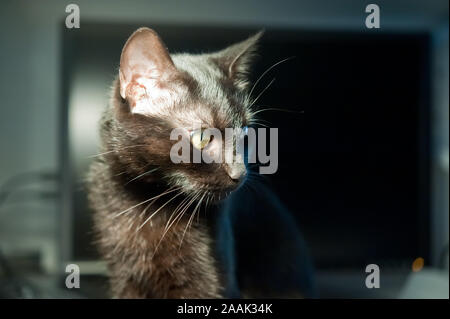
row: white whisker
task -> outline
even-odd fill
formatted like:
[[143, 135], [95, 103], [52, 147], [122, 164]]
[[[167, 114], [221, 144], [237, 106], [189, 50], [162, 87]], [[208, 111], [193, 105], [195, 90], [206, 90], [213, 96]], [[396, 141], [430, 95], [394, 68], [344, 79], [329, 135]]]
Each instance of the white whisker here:
[[100, 156], [111, 153], [117, 152], [124, 149], [132, 148], [136, 147], [149, 146], [146, 144], [138, 144], [140, 145], [135, 145], [123, 147], [118, 149], [105, 152], [89, 156], [86, 158], [92, 158]]
[[276, 79], [277, 78], [273, 78], [269, 83], [258, 95], [253, 101], [249, 107], [252, 107], [258, 100], [263, 94], [273, 83]]
[[138, 227], [137, 231], [139, 231], [146, 223], [164, 207], [170, 202], [183, 193], [181, 192], [180, 192], [167, 201], [155, 211]]
[[114, 218], [118, 217], [130, 211], [135, 208], [144, 204], [154, 199], [175, 191], [181, 189], [181, 187], [179, 187], [174, 189], [170, 188], [166, 191], [163, 193], [148, 199], [141, 202], [127, 209], [122, 211], [114, 216]]
[[143, 176], [148, 175], [146, 174], [150, 174], [159, 169], [158, 167], [153, 169], [152, 169], [141, 174], [132, 179], [126, 183], [125, 184], [124, 186], [138, 179]]
[[200, 206], [206, 194], [207, 193], [203, 193], [203, 196], [202, 196], [192, 212], [187, 224], [184, 231], [179, 245], [179, 249], [180, 249], [186, 232], [188, 228], [194, 217], [197, 210]]
[[278, 65], [282, 63], [292, 59], [296, 57], [294, 56], [287, 58], [280, 61], [274, 64], [270, 67], [264, 72], [262, 74], [257, 80], [254, 84], [252, 88], [249, 93], [250, 97], [251, 96], [253, 91], [259, 82], [265, 75], [266, 74], [272, 69]]
[[194, 195], [193, 195], [192, 199], [189, 202], [180, 212], [166, 228], [163, 233], [162, 237], [161, 238], [156, 246], [151, 259], [153, 259], [162, 241], [167, 233], [175, 222], [180, 221], [186, 211], [195, 200], [197, 198], [198, 194], [198, 193]]

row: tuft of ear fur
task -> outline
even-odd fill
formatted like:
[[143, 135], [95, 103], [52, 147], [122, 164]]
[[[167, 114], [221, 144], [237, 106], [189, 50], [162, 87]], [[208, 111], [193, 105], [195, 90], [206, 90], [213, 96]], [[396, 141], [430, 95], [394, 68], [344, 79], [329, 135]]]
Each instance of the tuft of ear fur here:
[[238, 43], [232, 45], [218, 52], [211, 55], [211, 59], [221, 68], [225, 75], [231, 79], [239, 89], [246, 89], [248, 85], [248, 81], [247, 76], [250, 69], [251, 63], [256, 52], [258, 42], [264, 33], [263, 29], [247, 39]]
[[123, 48], [120, 60], [119, 78], [120, 84], [120, 93], [121, 97], [127, 100], [133, 113], [152, 113], [157, 110], [152, 108], [172, 95], [168, 86], [169, 80], [178, 72], [164, 44], [156, 32], [148, 28], [139, 28], [128, 39]]

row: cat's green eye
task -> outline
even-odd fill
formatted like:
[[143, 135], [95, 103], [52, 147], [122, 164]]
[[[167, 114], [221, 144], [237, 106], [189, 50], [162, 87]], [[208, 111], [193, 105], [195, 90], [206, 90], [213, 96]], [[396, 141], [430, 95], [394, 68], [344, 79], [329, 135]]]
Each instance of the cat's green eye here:
[[204, 148], [210, 143], [212, 139], [210, 134], [208, 134], [207, 130], [203, 129], [197, 129], [199, 130], [192, 131], [191, 134], [191, 142], [194, 147], [200, 150]]

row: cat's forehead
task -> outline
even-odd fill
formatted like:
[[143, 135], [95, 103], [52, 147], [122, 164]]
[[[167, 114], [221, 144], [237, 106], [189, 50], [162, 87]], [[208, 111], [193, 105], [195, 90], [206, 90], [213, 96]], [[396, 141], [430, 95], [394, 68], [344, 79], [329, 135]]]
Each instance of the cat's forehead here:
[[187, 72], [194, 78], [198, 81], [205, 83], [209, 81], [214, 78], [218, 78], [223, 77], [223, 75], [219, 68], [211, 60], [207, 54], [192, 54], [182, 53], [180, 54], [172, 54], [171, 57], [177, 69]]
[[189, 77], [189, 81], [194, 82], [189, 85], [188, 95], [184, 101], [186, 103], [183, 107], [185, 111], [183, 115], [185, 120], [207, 122], [206, 124], [219, 126], [219, 128], [231, 127], [240, 127], [244, 125], [247, 119], [246, 104], [246, 98], [236, 93], [235, 88], [231, 88], [226, 84], [227, 80], [222, 71], [206, 55], [174, 54], [172, 57], [174, 63], [178, 70], [185, 72]]
[[211, 101], [215, 100], [220, 103], [228, 100], [223, 87], [223, 81], [224, 77], [219, 68], [204, 55], [199, 55], [180, 54], [171, 56], [177, 69], [187, 73], [191, 79], [191, 80], [195, 82], [195, 93], [201, 98]]

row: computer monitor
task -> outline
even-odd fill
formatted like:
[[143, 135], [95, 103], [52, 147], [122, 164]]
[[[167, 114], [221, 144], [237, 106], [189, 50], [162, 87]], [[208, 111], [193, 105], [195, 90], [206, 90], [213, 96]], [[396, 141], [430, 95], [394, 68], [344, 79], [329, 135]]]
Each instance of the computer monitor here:
[[[266, 176], [274, 190], [295, 215], [318, 269], [361, 269], [370, 263], [398, 268], [409, 267], [415, 258], [422, 257], [428, 262], [430, 254], [430, 186], [429, 158], [430, 154], [430, 40], [428, 34], [416, 33], [317, 31], [297, 29], [266, 29], [251, 76], [254, 83], [267, 68], [285, 58], [294, 57], [269, 71], [255, 89], [255, 94], [262, 92], [272, 79], [277, 78], [258, 99], [260, 108], [278, 108], [286, 111], [263, 111], [260, 116], [266, 125], [279, 128], [279, 168], [277, 174]], [[101, 112], [108, 102], [111, 83], [117, 73], [121, 49], [128, 36], [139, 26], [146, 25], [157, 30], [171, 52], [201, 53], [219, 49], [247, 37], [259, 29], [207, 26], [137, 24], [133, 25], [84, 23], [82, 29], [63, 31], [63, 48], [62, 159], [64, 179], [62, 245], [63, 261], [98, 260], [98, 255], [93, 244], [92, 219], [87, 203], [83, 180], [93, 155], [98, 153], [98, 122]]]

